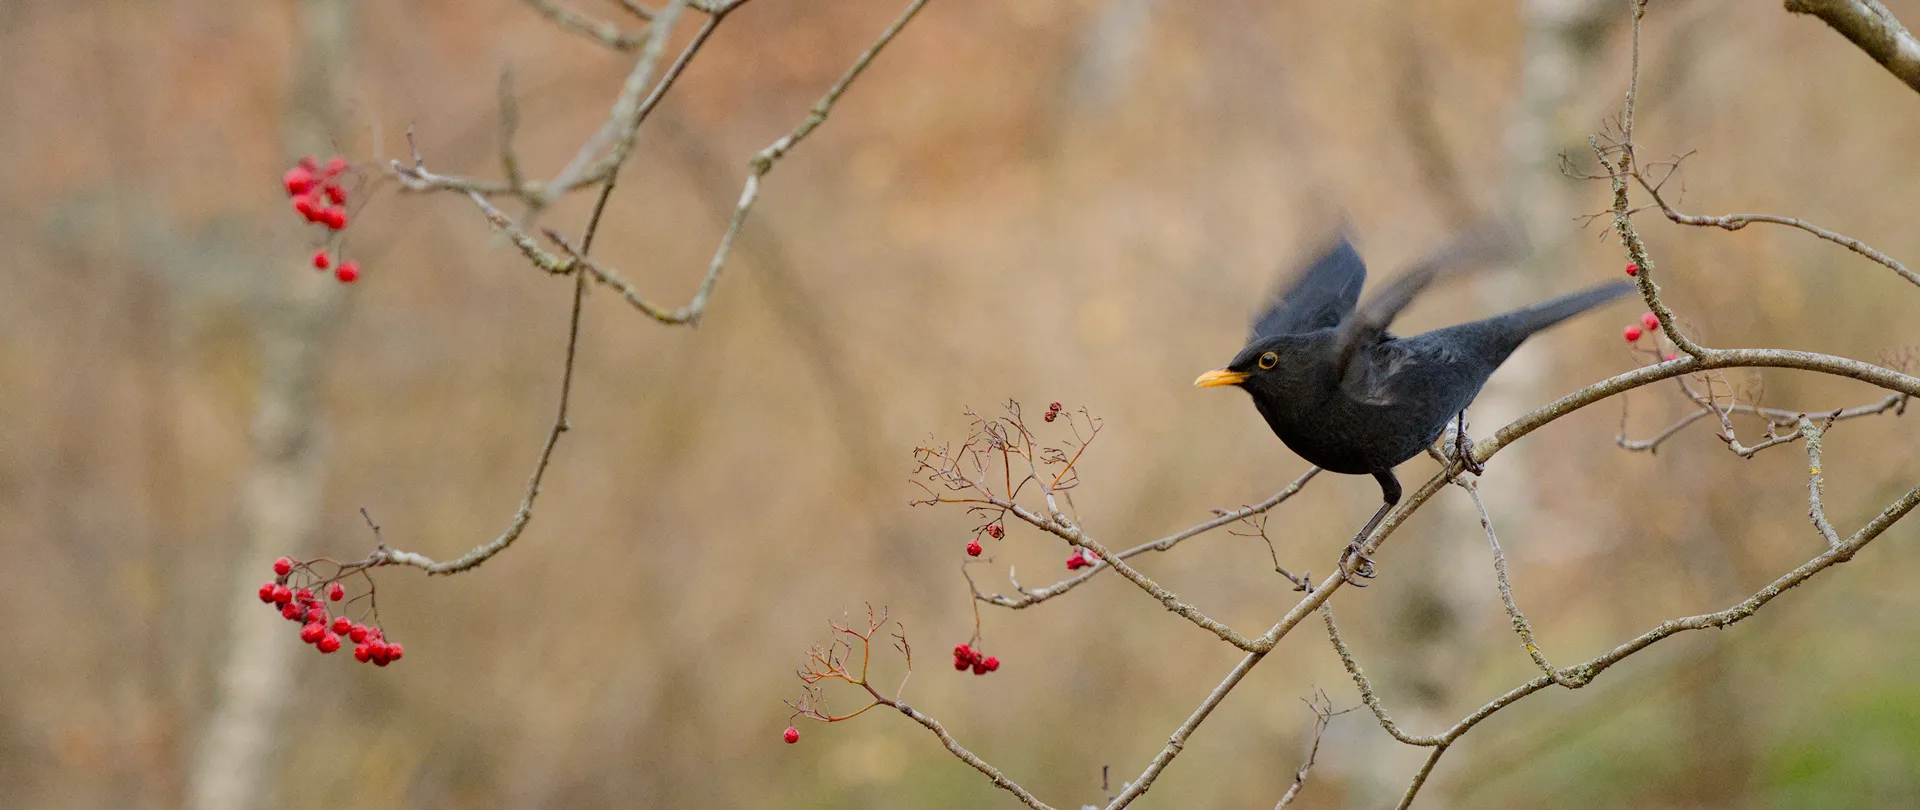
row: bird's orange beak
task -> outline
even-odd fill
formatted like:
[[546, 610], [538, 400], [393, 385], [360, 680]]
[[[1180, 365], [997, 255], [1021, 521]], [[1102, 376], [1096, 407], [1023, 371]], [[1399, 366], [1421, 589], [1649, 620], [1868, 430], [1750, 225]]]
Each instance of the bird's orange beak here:
[[1223, 368], [1209, 371], [1199, 376], [1194, 383], [1194, 387], [1213, 387], [1238, 385], [1245, 381], [1249, 375], [1244, 372], [1234, 372]]

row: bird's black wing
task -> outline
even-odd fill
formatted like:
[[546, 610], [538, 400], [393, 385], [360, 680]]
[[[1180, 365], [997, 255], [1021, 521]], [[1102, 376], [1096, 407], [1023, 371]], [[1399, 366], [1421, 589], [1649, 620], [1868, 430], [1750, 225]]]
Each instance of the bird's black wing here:
[[1502, 258], [1520, 248], [1524, 236], [1512, 227], [1501, 223], [1493, 223], [1473, 230], [1421, 262], [1372, 298], [1343, 321], [1335, 345], [1334, 368], [1349, 371], [1358, 353], [1388, 338], [1386, 330], [1396, 316], [1420, 293], [1437, 279], [1474, 265]]
[[1365, 264], [1347, 238], [1343, 234], [1332, 247], [1304, 270], [1278, 294], [1271, 307], [1253, 321], [1250, 340], [1289, 334], [1298, 334], [1336, 326], [1355, 308], [1366, 274]]

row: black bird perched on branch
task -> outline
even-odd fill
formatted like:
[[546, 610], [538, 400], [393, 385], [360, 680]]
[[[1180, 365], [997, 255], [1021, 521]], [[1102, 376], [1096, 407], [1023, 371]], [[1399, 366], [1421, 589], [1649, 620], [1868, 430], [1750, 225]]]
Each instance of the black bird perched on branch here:
[[[1458, 414], [1462, 428], [1456, 454], [1465, 459], [1464, 411], [1496, 368], [1530, 335], [1631, 291], [1631, 282], [1605, 284], [1502, 315], [1399, 339], [1385, 331], [1395, 316], [1434, 280], [1450, 271], [1511, 252], [1516, 241], [1504, 231], [1489, 228], [1470, 235], [1427, 259], [1356, 309], [1367, 268], [1345, 237], [1301, 273], [1270, 308], [1253, 322], [1249, 344], [1225, 367], [1200, 375], [1195, 387], [1239, 386], [1246, 390], [1274, 433], [1294, 452], [1321, 469], [1344, 474], [1371, 474], [1380, 483], [1384, 503], [1341, 556], [1341, 570], [1403, 493], [1392, 468], [1431, 447]], [[1353, 574], [1371, 578], [1371, 563], [1362, 554]]]

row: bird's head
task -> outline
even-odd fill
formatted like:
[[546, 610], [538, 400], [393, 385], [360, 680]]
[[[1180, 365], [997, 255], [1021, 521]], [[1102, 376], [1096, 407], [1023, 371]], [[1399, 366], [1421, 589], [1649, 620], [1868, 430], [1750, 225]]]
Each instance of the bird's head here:
[[1196, 387], [1240, 386], [1252, 392], [1283, 389], [1296, 370], [1289, 361], [1299, 348], [1297, 336], [1288, 335], [1258, 340], [1244, 348], [1227, 366], [1204, 373], [1193, 382]]

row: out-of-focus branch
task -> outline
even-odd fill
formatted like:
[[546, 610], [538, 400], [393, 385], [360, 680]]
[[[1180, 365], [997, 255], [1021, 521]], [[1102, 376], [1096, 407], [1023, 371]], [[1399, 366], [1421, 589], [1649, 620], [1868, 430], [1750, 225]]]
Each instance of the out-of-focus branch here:
[[639, 46], [644, 41], [640, 32], [628, 32], [611, 23], [600, 21], [550, 0], [526, 0], [534, 9], [564, 29], [584, 35], [616, 50], [627, 51]]
[[1566, 688], [1576, 688], [1581, 685], [1568, 679], [1552, 666], [1536, 642], [1530, 623], [1518, 607], [1512, 592], [1506, 561], [1492, 524], [1491, 518], [1478, 492], [1477, 484], [1470, 480], [1455, 479], [1454, 483], [1467, 491], [1471, 498], [1490, 545], [1498, 590], [1512, 627], [1535, 664], [1556, 683]]
[[[418, 553], [389, 548], [382, 541], [368, 560], [353, 564], [349, 568], [388, 565], [404, 565], [419, 568], [431, 575], [449, 575], [472, 569], [508, 548], [519, 538], [531, 521], [533, 505], [539, 494], [541, 484], [561, 435], [569, 429], [568, 414], [587, 277], [582, 274], [576, 276], [570, 311], [568, 333], [556, 415], [529, 480], [520, 505], [506, 531], [492, 541], [475, 548], [453, 560], [437, 561]], [[608, 176], [586, 226], [581, 248], [582, 254], [590, 248], [618, 174]]]
[[1787, 12], [1816, 16], [1854, 44], [1909, 87], [1920, 93], [1920, 43], [1883, 4], [1875, 0], [1785, 0], [1784, 7]]
[[1304, 786], [1307, 776], [1317, 760], [1317, 753], [1324, 733], [1333, 718], [1344, 711], [1335, 711], [1330, 699], [1324, 691], [1316, 689], [1314, 695], [1306, 701], [1315, 718], [1309, 751], [1304, 761], [1295, 773], [1293, 782], [1275, 805], [1275, 810], [1283, 810], [1297, 798]]

